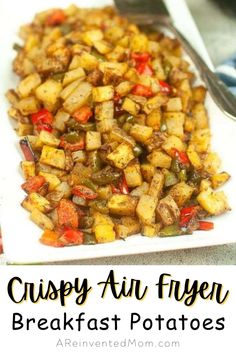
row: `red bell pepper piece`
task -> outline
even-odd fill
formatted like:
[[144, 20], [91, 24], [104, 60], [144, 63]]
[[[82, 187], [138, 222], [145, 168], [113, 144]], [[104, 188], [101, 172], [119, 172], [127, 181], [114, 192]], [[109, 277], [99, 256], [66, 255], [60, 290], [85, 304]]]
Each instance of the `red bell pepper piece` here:
[[26, 182], [21, 185], [22, 189], [27, 193], [37, 192], [43, 185], [46, 181], [44, 177], [42, 176], [32, 176], [34, 177], [30, 177]]
[[169, 94], [172, 92], [171, 86], [166, 82], [161, 80], [159, 80], [160, 90], [162, 93]]
[[176, 148], [172, 148], [173, 155], [179, 160], [179, 162], [183, 164], [184, 165], [190, 164], [189, 163], [189, 159], [186, 153], [182, 151], [177, 150]]
[[54, 26], [62, 24], [66, 20], [66, 16], [63, 10], [59, 9], [55, 9], [46, 19], [45, 24], [48, 26]]
[[121, 96], [117, 93], [116, 92], [113, 98], [114, 102], [116, 103], [120, 103], [121, 99]]
[[153, 93], [150, 87], [144, 85], [138, 84], [137, 84], [132, 88], [131, 92], [133, 95], [137, 95], [145, 97], [152, 97], [153, 95]]
[[35, 161], [36, 159], [36, 158], [33, 151], [29, 141], [27, 137], [22, 139], [21, 139], [19, 143], [20, 145], [20, 147], [23, 153], [26, 160], [29, 161]]
[[147, 52], [140, 53], [134, 52], [135, 53], [131, 53], [131, 58], [135, 60], [137, 62], [142, 62], [144, 63], [149, 61], [151, 57], [151, 55]]
[[77, 143], [72, 144], [67, 142], [64, 138], [64, 137], [61, 138], [60, 147], [61, 147], [72, 152], [78, 151], [79, 150], [83, 150], [85, 147], [85, 143], [83, 139]]
[[84, 106], [82, 107], [76, 111], [75, 112], [73, 115], [73, 118], [80, 123], [87, 123], [90, 118], [93, 114], [89, 106]]
[[96, 192], [95, 192], [91, 189], [83, 185], [76, 185], [72, 190], [72, 194], [76, 195], [77, 196], [81, 197], [85, 199], [92, 200], [96, 199], [97, 197], [98, 196]]
[[84, 235], [82, 231], [76, 230], [69, 228], [67, 228], [64, 232], [60, 238], [60, 241], [64, 244], [62, 245], [74, 244], [79, 245], [83, 243], [83, 239]]
[[43, 244], [48, 246], [57, 247], [63, 247], [63, 242], [59, 239], [59, 235], [54, 231], [50, 230], [45, 230], [41, 236], [40, 241]]
[[129, 194], [129, 190], [125, 176], [123, 175], [122, 179], [119, 183], [119, 188], [122, 194]]
[[37, 128], [38, 132], [43, 131], [41, 130], [47, 131], [51, 133], [53, 129], [52, 126], [46, 123], [41, 123], [37, 125]]
[[136, 71], [137, 70], [139, 74], [143, 74], [145, 75], [152, 76], [154, 72], [152, 68], [149, 64], [145, 62], [143, 62], [139, 63], [136, 67]]
[[194, 216], [196, 216], [197, 212], [197, 207], [195, 206], [189, 206], [191, 207], [186, 207], [181, 209], [180, 214], [180, 221], [179, 223], [181, 227], [186, 227], [187, 225]]
[[44, 108], [38, 111], [38, 112], [31, 115], [31, 120], [34, 125], [37, 125], [43, 123], [50, 125], [51, 125], [53, 121], [53, 117], [52, 113], [47, 110], [47, 109]]
[[207, 231], [214, 229], [214, 224], [213, 222], [203, 221], [199, 221], [199, 225], [198, 230]]
[[120, 189], [115, 186], [114, 184], [111, 184], [111, 189], [113, 194], [120, 194], [121, 193]]
[[74, 204], [72, 201], [66, 199], [62, 199], [57, 207], [58, 221], [59, 226], [68, 226], [74, 228], [78, 228], [79, 222], [79, 220], [76, 206]]

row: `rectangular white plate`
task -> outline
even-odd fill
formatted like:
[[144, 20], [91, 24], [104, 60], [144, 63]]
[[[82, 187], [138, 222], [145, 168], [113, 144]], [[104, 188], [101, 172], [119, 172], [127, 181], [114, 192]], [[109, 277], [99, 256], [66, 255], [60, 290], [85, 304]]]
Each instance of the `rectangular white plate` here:
[[[0, 68], [0, 96], [1, 100], [0, 109], [1, 152], [0, 157], [1, 161], [1, 190], [0, 195], [3, 195], [3, 203], [1, 221], [5, 254], [7, 261], [17, 263], [30, 263], [71, 260], [109, 256], [142, 253], [216, 245], [236, 242], [235, 232], [236, 228], [236, 180], [235, 175], [236, 125], [220, 112], [210, 97], [207, 98], [207, 106], [211, 122], [213, 146], [220, 155], [223, 163], [223, 169], [227, 171], [232, 175], [232, 180], [223, 188], [229, 197], [232, 211], [215, 219], [215, 230], [208, 232], [196, 232], [191, 236], [187, 236], [151, 239], [139, 236], [132, 236], [125, 241], [117, 241], [113, 243], [90, 246], [84, 246], [61, 248], [53, 248], [41, 245], [38, 240], [42, 231], [30, 221], [28, 214], [20, 205], [25, 195], [20, 188], [22, 177], [19, 170], [19, 165], [22, 157], [18, 147], [18, 139], [12, 127], [6, 112], [8, 107], [4, 94], [8, 89], [16, 86], [17, 79], [11, 70], [11, 63], [14, 56], [12, 45], [17, 39], [16, 33], [20, 25], [31, 20], [34, 14], [39, 11], [51, 7], [66, 6], [70, 4], [70, 0], [41, 0], [40, 2], [23, 0], [19, 1], [9, 0], [0, 3], [0, 31], [1, 35], [0, 50], [1, 55]], [[195, 24], [183, 0], [178, 0], [178, 7], [176, 0], [166, 0], [178, 28], [184, 33], [210, 66], [212, 65]], [[86, 6], [100, 6], [111, 3], [111, 1], [99, 1], [86, 0]], [[77, 0], [77, 5], [85, 6], [83, 1]]]

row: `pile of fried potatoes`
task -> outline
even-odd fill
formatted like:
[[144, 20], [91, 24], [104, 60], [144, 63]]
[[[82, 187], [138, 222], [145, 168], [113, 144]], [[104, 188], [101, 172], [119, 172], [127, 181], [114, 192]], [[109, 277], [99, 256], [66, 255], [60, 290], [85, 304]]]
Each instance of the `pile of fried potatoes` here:
[[40, 240], [43, 244], [58, 247], [109, 242], [139, 233], [147, 237], [164, 236], [173, 236], [191, 233], [195, 230], [211, 230], [215, 225], [206, 218], [224, 213], [230, 209], [224, 192], [218, 190], [230, 177], [228, 173], [220, 171], [220, 160], [217, 154], [210, 149], [211, 134], [207, 112], [204, 104], [206, 89], [202, 86], [194, 86], [195, 77], [189, 68], [189, 63], [183, 59], [179, 42], [151, 29], [146, 32], [141, 31], [136, 25], [119, 16], [113, 8], [82, 9], [72, 5], [65, 9], [53, 9], [37, 14], [32, 23], [21, 27], [20, 34], [23, 45], [14, 44], [14, 49], [18, 52], [12, 67], [21, 80], [17, 87], [6, 92], [11, 106], [8, 113], [17, 123], [17, 131], [24, 156], [21, 166], [25, 181], [22, 186], [27, 195], [21, 205], [30, 212], [31, 220], [44, 230]]

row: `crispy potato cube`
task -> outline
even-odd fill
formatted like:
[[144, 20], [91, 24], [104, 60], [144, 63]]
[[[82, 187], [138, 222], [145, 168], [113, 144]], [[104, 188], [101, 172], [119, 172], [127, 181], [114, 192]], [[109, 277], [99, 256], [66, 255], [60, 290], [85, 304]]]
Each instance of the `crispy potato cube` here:
[[110, 52], [112, 49], [112, 47], [110, 43], [104, 40], [100, 40], [95, 42], [94, 41], [93, 45], [98, 52], [102, 54], [106, 54]]
[[98, 61], [96, 57], [89, 53], [85, 52], [80, 56], [80, 66], [86, 70], [90, 71], [91, 70], [96, 69], [98, 66]]
[[128, 64], [124, 62], [122, 63], [115, 62], [111, 62], [107, 61], [108, 62], [99, 62], [99, 68], [105, 75], [105, 72], [109, 72], [114, 75], [121, 76], [123, 76], [126, 72], [128, 69]]
[[124, 100], [123, 104], [122, 105], [122, 109], [135, 116], [138, 114], [140, 108], [139, 105], [129, 98], [126, 97]]
[[153, 224], [151, 225], [143, 225], [141, 232], [142, 235], [149, 237], [154, 237], [158, 235], [160, 230], [160, 224]]
[[136, 234], [140, 232], [140, 224], [136, 218], [126, 216], [128, 217], [122, 217], [121, 220], [121, 224], [117, 223], [116, 225], [115, 223], [115, 228], [116, 234], [118, 238], [126, 238], [127, 236]]
[[45, 215], [37, 209], [33, 209], [33, 210], [31, 213], [30, 217], [33, 222], [41, 228], [44, 229], [52, 230], [54, 229], [54, 225], [52, 221], [49, 217]]
[[97, 193], [100, 199], [104, 200], [108, 200], [112, 196], [112, 192], [111, 187], [110, 185], [105, 185], [107, 186], [102, 186], [97, 189]]
[[134, 34], [131, 38], [130, 43], [130, 47], [131, 51], [136, 52], [144, 52], [148, 50], [148, 39], [146, 35], [145, 34], [137, 33], [139, 34]]
[[139, 186], [132, 190], [130, 194], [132, 196], [140, 197], [144, 194], [148, 194], [149, 188], [149, 184], [147, 182], [143, 182], [142, 185]]
[[155, 211], [157, 204], [157, 199], [154, 197], [149, 195], [145, 195], [145, 194], [140, 197], [136, 210], [136, 212], [138, 216], [140, 221], [144, 224], [151, 224], [155, 222]]
[[30, 96], [34, 91], [41, 83], [41, 79], [39, 74], [38, 73], [34, 73], [29, 75], [20, 82], [18, 86], [17, 91], [19, 93], [20, 97], [25, 98], [28, 96]]
[[168, 135], [175, 135], [181, 138], [183, 138], [184, 132], [183, 128], [185, 120], [185, 113], [179, 112], [165, 112], [164, 114], [164, 118], [166, 123]]
[[114, 224], [110, 216], [103, 214], [100, 213], [96, 211], [93, 214], [94, 222], [93, 227], [93, 231], [95, 226], [96, 227], [98, 225], [108, 225], [106, 224], [113, 226], [114, 226]]
[[198, 170], [202, 169], [203, 165], [201, 159], [199, 155], [195, 150], [194, 146], [193, 145], [189, 145], [188, 149], [187, 150], [187, 154], [190, 161], [193, 167], [197, 170]]
[[178, 137], [174, 135], [171, 135], [167, 137], [167, 138], [161, 146], [163, 150], [171, 156], [172, 156], [172, 149], [177, 149], [179, 151], [185, 151], [185, 145], [182, 140]]
[[88, 131], [86, 134], [86, 150], [89, 151], [96, 150], [100, 148], [101, 144], [101, 133], [99, 132], [92, 131]]
[[211, 186], [211, 181], [208, 179], [202, 179], [200, 183], [199, 190], [199, 192], [205, 191], [209, 189], [210, 187], [211, 189], [212, 184]]
[[179, 207], [183, 206], [191, 197], [194, 190], [195, 189], [184, 182], [180, 182], [172, 187], [169, 192], [169, 195], [172, 196], [175, 201]]
[[39, 86], [37, 88], [35, 91], [36, 96], [38, 99], [46, 104], [50, 104], [54, 105], [59, 97], [62, 90], [62, 86], [60, 82], [50, 79], [46, 81]]
[[142, 183], [142, 177], [141, 173], [140, 166], [139, 162], [135, 160], [135, 161], [129, 163], [127, 167], [124, 169], [124, 173], [126, 181], [129, 187], [133, 188], [141, 185]]
[[216, 173], [219, 169], [221, 164], [221, 161], [217, 153], [211, 152], [209, 153], [208, 153], [203, 163], [205, 171], [212, 175]]
[[66, 161], [65, 156], [65, 152], [62, 150], [57, 149], [52, 147], [46, 146], [44, 146], [41, 153], [40, 162], [60, 169], [65, 169], [65, 165]]
[[53, 191], [61, 182], [59, 178], [55, 175], [50, 173], [43, 172], [39, 172], [39, 175], [43, 176], [45, 179], [48, 184], [49, 182], [49, 192]]
[[96, 239], [98, 243], [104, 243], [111, 242], [115, 241], [116, 234], [115, 233], [114, 228], [112, 225], [104, 224], [103, 225], [99, 225], [95, 226], [94, 230]]
[[151, 182], [152, 179], [156, 170], [156, 169], [152, 164], [148, 163], [144, 163], [142, 164], [141, 165], [141, 172], [143, 177], [147, 182]]
[[154, 175], [152, 179], [148, 193], [150, 195], [157, 199], [159, 199], [162, 192], [162, 191], [164, 184], [164, 176], [162, 172], [158, 170], [154, 173]]
[[121, 143], [113, 152], [107, 155], [107, 159], [111, 161], [117, 168], [123, 169], [127, 166], [130, 161], [134, 159], [134, 156], [133, 151], [130, 145], [126, 143]]
[[136, 198], [129, 195], [117, 194], [113, 194], [108, 203], [108, 207], [111, 214], [113, 214], [125, 216], [130, 216], [135, 215], [135, 212], [137, 204], [137, 200]]
[[85, 77], [86, 74], [82, 67], [80, 67], [73, 70], [66, 72], [66, 73], [63, 80], [63, 86], [66, 86], [72, 82], [73, 82], [78, 79]]
[[25, 180], [26, 180], [31, 177], [35, 176], [35, 162], [31, 161], [22, 161], [21, 163], [21, 167]]
[[107, 101], [105, 101], [97, 104], [95, 110], [95, 117], [97, 121], [112, 120], [114, 117], [114, 102], [111, 100]]
[[133, 86], [133, 83], [129, 81], [122, 81], [120, 84], [115, 87], [115, 91], [121, 96], [126, 96], [131, 90]]
[[34, 129], [32, 124], [24, 123], [19, 122], [17, 128], [17, 133], [19, 136], [23, 136], [32, 134], [33, 133], [33, 129]]
[[38, 112], [39, 108], [40, 110], [40, 105], [38, 100], [33, 96], [29, 96], [29, 97], [24, 98], [19, 101], [17, 105], [17, 109], [19, 110], [22, 115], [29, 115]]
[[147, 160], [155, 167], [165, 168], [169, 169], [171, 165], [172, 158], [165, 153], [161, 151], [157, 150], [153, 150], [147, 157]]
[[193, 132], [191, 138], [190, 143], [193, 144], [197, 152], [202, 153], [204, 153], [208, 151], [210, 143], [211, 134], [209, 129], [200, 129]]
[[50, 211], [51, 210], [51, 206], [49, 201], [45, 198], [39, 194], [35, 192], [34, 192], [32, 193], [31, 193], [26, 197], [22, 203], [22, 206], [29, 211], [31, 211], [31, 212], [35, 209], [36, 209], [44, 213], [46, 213]]
[[92, 86], [90, 83], [86, 82], [81, 82], [72, 92], [66, 99], [63, 106], [64, 106], [65, 110], [71, 114], [73, 114], [76, 110], [85, 105], [88, 101], [92, 93]]
[[168, 101], [166, 108], [167, 112], [178, 112], [182, 110], [182, 102], [180, 97], [173, 97], [175, 98], [170, 98]]
[[63, 197], [65, 198], [69, 198], [71, 195], [71, 188], [69, 184], [65, 181], [61, 182], [55, 189], [55, 191], [62, 193], [63, 193]]
[[203, 129], [208, 128], [209, 124], [208, 122], [208, 118], [206, 110], [203, 104], [201, 103], [197, 103], [193, 106], [192, 110], [192, 114], [194, 119], [195, 119], [196, 125], [196, 129]]
[[157, 212], [157, 216], [162, 222], [165, 226], [171, 225], [175, 223], [179, 219], [180, 215], [180, 211], [175, 201], [172, 197], [172, 196], [169, 195], [159, 201], [156, 211]]
[[211, 178], [212, 186], [215, 190], [216, 189], [225, 183], [229, 180], [230, 176], [227, 172], [220, 172], [222, 173], [214, 174]]
[[186, 116], [184, 127], [184, 130], [191, 133], [192, 132], [194, 131], [196, 127], [196, 123], [195, 119], [191, 116]]
[[206, 93], [206, 88], [202, 86], [196, 86], [198, 87], [194, 87], [192, 91], [193, 99], [195, 101], [201, 103], [203, 103], [205, 99]]
[[147, 115], [146, 122], [147, 126], [151, 127], [155, 130], [160, 130], [161, 123], [161, 119], [162, 115], [160, 109], [154, 109], [152, 112]]
[[41, 142], [45, 145], [51, 146], [54, 147], [58, 147], [60, 143], [60, 140], [56, 138], [53, 134], [47, 131], [43, 130], [42, 130], [39, 135], [39, 138]]
[[120, 142], [120, 143], [125, 142], [132, 146], [133, 148], [137, 145], [136, 144], [135, 140], [131, 137], [122, 129], [118, 127], [114, 127], [110, 133], [110, 139], [111, 141], [115, 141]]
[[204, 191], [203, 191], [198, 195], [197, 200], [204, 210], [206, 210], [209, 214], [214, 215], [219, 215], [229, 210], [230, 210], [227, 199], [223, 191], [217, 192], [215, 192], [210, 188]]
[[108, 86], [104, 86], [94, 87], [93, 90], [93, 98], [94, 102], [100, 102], [107, 101], [113, 99], [114, 93], [114, 89], [112, 85], [106, 85]]
[[92, 29], [90, 30], [85, 32], [81, 35], [83, 42], [90, 46], [99, 41], [103, 39], [103, 32], [99, 29]]
[[136, 141], [143, 143], [151, 137], [153, 132], [153, 128], [137, 124], [134, 124], [131, 129], [129, 133]]
[[64, 132], [66, 129], [66, 122], [69, 120], [70, 116], [68, 113], [62, 110], [59, 110], [56, 114], [54, 118], [53, 125], [53, 127], [61, 132]]
[[63, 88], [63, 89], [60, 94], [60, 98], [63, 98], [61, 99], [66, 100], [79, 86], [83, 80], [83, 78], [79, 78], [81, 79], [78, 79], [72, 82]]

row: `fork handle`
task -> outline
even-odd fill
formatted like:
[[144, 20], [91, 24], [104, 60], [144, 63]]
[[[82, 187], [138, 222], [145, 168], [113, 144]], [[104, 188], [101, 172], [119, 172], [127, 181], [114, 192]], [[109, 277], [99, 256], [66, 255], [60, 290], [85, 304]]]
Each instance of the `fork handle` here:
[[221, 81], [213, 71], [211, 71], [201, 57], [181, 33], [172, 23], [168, 23], [168, 27], [182, 44], [185, 50], [191, 58], [199, 70], [200, 74], [217, 106], [229, 117], [235, 121], [236, 121], [236, 99], [234, 95], [230, 91], [226, 85]]

